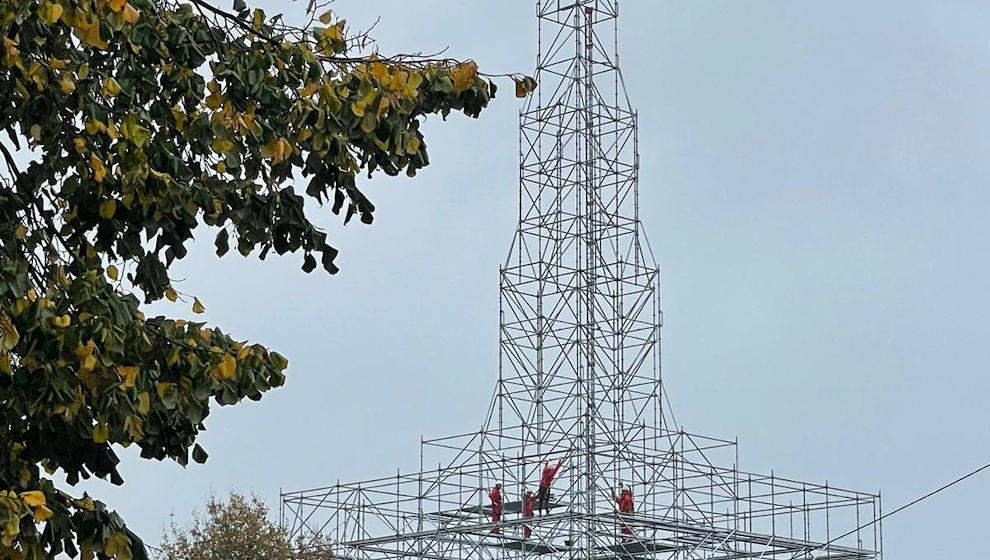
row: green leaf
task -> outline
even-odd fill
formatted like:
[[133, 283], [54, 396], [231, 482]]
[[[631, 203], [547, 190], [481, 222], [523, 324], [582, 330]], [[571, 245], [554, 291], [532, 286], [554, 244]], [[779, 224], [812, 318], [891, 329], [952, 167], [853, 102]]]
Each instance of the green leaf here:
[[206, 462], [208, 458], [208, 454], [199, 444], [195, 444], [192, 451], [192, 456], [193, 460], [197, 463], [202, 464]]
[[218, 233], [215, 239], [216, 254], [219, 256], [225, 255], [229, 250], [229, 232], [225, 229], [221, 229]]
[[316, 260], [311, 253], [307, 253], [304, 258], [304, 261], [302, 266], [302, 270], [307, 273], [311, 272], [315, 269], [317, 265]]

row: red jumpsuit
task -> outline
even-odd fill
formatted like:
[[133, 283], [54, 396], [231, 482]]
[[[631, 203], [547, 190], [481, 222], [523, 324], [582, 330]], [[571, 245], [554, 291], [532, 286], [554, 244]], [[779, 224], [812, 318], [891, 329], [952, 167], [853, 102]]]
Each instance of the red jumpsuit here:
[[562, 465], [562, 460], [560, 460], [555, 467], [545, 466], [541, 478], [540, 487], [549, 487], [551, 484], [554, 477]]
[[[523, 518], [529, 518], [534, 516], [534, 507], [537, 497], [531, 493], [523, 497]], [[531, 527], [528, 525], [524, 525], [524, 538], [526, 539], [530, 538], [532, 531]]]
[[555, 467], [550, 467], [548, 463], [542, 472], [540, 484], [537, 496], [537, 507], [541, 512], [545, 511], [549, 514], [549, 506], [550, 490], [553, 478], [562, 466], [562, 460], [560, 460]]
[[496, 486], [490, 491], [489, 495], [492, 505], [492, 521], [496, 526], [493, 528], [492, 533], [497, 534], [501, 533], [498, 523], [500, 522], [503, 504], [501, 491], [499, 487]]
[[[615, 500], [618, 506], [620, 513], [631, 514], [634, 510], [632, 491], [624, 490], [620, 496], [615, 497]], [[632, 530], [623, 521], [621, 529], [621, 533], [624, 535], [632, 535]]]

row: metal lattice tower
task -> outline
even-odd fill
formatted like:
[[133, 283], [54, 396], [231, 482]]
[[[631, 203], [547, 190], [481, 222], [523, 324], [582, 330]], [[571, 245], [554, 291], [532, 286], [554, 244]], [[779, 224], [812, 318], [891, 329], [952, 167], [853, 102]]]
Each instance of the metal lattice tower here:
[[[439, 560], [547, 558], [601, 560], [641, 558], [787, 558], [880, 559], [881, 555], [880, 505], [879, 495], [739, 471], [736, 441], [691, 434], [668, 425], [661, 405], [659, 271], [641, 239], [638, 198], [637, 116], [626, 97], [617, 61], [617, 0], [545, 0], [537, 4], [540, 43], [536, 76], [541, 85], [520, 116], [519, 220], [508, 259], [500, 271], [500, 358], [497, 391], [481, 430], [422, 442], [420, 472], [282, 494], [282, 523], [305, 547], [350, 560], [388, 560], [410, 557]], [[550, 514], [523, 518], [519, 498], [527, 489], [535, 490], [544, 461], [564, 461], [554, 485]], [[487, 491], [498, 482], [509, 497], [496, 535]], [[619, 483], [632, 486], [636, 501], [635, 513], [617, 513], [613, 490]]]

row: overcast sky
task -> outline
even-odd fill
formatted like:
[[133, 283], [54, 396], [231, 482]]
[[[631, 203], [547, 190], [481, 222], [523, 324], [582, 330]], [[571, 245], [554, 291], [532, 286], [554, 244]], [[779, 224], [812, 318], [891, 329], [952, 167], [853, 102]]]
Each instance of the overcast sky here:
[[[990, 4], [975, 2], [624, 1], [620, 49], [629, 96], [640, 114], [641, 214], [663, 273], [665, 383], [677, 417], [690, 431], [739, 438], [743, 469], [865, 490], [882, 490], [887, 511], [989, 460], [986, 365], [990, 351], [989, 233], [990, 123]], [[418, 465], [418, 437], [471, 431], [482, 422], [497, 373], [497, 271], [510, 245], [517, 205], [517, 102], [506, 88], [479, 121], [456, 116], [427, 126], [432, 165], [414, 178], [377, 181], [368, 189], [378, 209], [374, 225], [325, 223], [340, 253], [340, 275], [302, 274], [297, 258], [215, 259], [208, 235], [175, 270], [182, 290], [203, 300], [208, 320], [241, 337], [266, 343], [291, 358], [288, 384], [259, 402], [212, 410], [202, 442], [211, 455], [208, 464], [182, 468], [123, 453], [124, 488], [93, 482], [85, 487], [118, 509], [131, 525], [155, 544], [171, 512], [182, 523], [209, 492], [255, 491], [276, 510], [278, 491], [389, 474]], [[534, 2], [375, 1], [337, 0], [336, 10], [358, 27], [383, 17], [374, 32], [384, 53], [447, 48], [452, 56], [474, 58], [489, 72], [531, 71], [535, 58]], [[967, 556], [990, 546], [985, 514], [990, 476], [984, 474], [884, 522], [887, 557], [905, 560]], [[298, 16], [306, 4], [268, 1], [270, 8]]]

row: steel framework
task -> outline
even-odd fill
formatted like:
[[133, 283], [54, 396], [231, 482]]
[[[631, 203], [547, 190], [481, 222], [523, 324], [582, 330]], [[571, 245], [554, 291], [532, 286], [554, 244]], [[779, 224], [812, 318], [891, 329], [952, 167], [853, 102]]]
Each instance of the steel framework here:
[[[543, 1], [536, 4], [539, 24], [538, 89], [520, 115], [519, 220], [508, 259], [500, 271], [500, 360], [496, 394], [480, 431], [421, 442], [420, 472], [281, 494], [281, 522], [304, 547], [346, 560], [389, 560], [410, 557], [439, 560], [557, 558], [597, 560], [643, 558], [674, 559], [787, 558], [874, 559], [882, 556], [880, 495], [740, 471], [736, 441], [690, 434], [669, 424], [665, 414], [660, 369], [659, 271], [639, 229], [637, 117], [625, 94], [617, 54], [617, 0]], [[547, 515], [523, 517], [520, 496], [536, 487], [543, 462], [563, 460]], [[498, 482], [509, 497], [496, 530], [487, 491]], [[635, 513], [618, 513], [613, 489], [624, 484], [634, 489]]]

